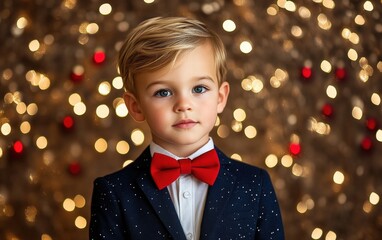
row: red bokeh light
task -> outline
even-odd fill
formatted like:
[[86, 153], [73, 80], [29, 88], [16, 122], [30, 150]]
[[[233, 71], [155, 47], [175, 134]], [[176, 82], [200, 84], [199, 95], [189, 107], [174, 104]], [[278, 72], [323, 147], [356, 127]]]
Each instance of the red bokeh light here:
[[346, 72], [345, 68], [337, 68], [335, 71], [335, 73], [336, 79], [341, 80], [339, 81], [345, 80], [346, 76]]
[[100, 64], [104, 62], [106, 58], [106, 55], [104, 51], [102, 50], [98, 50], [94, 52], [93, 56], [93, 60], [96, 64]]
[[303, 67], [301, 70], [301, 74], [303, 78], [308, 79], [310, 79], [312, 76], [312, 69], [309, 67]]
[[79, 175], [81, 173], [81, 169], [82, 169], [80, 164], [77, 162], [73, 162], [69, 164], [68, 169], [70, 174], [74, 176]]
[[289, 148], [290, 153], [294, 155], [296, 155], [300, 154], [301, 150], [301, 145], [298, 143], [290, 143]]
[[361, 148], [366, 151], [368, 151], [372, 149], [373, 145], [372, 139], [369, 137], [367, 136], [363, 138], [361, 142]]
[[378, 126], [378, 123], [376, 119], [374, 118], [367, 118], [366, 122], [366, 126], [368, 130], [373, 131], [377, 130]]
[[18, 154], [21, 154], [23, 152], [24, 148], [24, 146], [22, 142], [18, 140], [19, 141], [16, 141], [13, 145], [13, 151]]
[[71, 116], [68, 116], [64, 117], [64, 118], [62, 123], [64, 128], [68, 129], [72, 129], [74, 126], [74, 120]]
[[322, 111], [321, 109], [323, 115], [327, 117], [331, 117], [333, 114], [334, 110], [332, 105], [327, 103], [328, 104], [326, 104], [322, 107]]

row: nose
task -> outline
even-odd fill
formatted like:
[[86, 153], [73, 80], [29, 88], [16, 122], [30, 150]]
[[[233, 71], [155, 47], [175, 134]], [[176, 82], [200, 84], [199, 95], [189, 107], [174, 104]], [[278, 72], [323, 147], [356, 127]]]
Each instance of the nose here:
[[188, 111], [192, 109], [192, 105], [191, 100], [188, 96], [184, 95], [179, 95], [181, 96], [178, 96], [174, 105], [174, 111], [177, 112], [181, 112]]

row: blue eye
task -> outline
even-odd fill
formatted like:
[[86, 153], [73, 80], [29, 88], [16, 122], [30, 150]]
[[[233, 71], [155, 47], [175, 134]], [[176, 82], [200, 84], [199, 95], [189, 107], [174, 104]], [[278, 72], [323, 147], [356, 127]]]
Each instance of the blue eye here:
[[207, 88], [203, 86], [197, 86], [193, 88], [193, 92], [196, 93], [203, 93], [208, 90], [207, 89]]
[[154, 96], [159, 97], [167, 97], [171, 95], [171, 92], [169, 90], [165, 89], [163, 89], [156, 91], [154, 94]]

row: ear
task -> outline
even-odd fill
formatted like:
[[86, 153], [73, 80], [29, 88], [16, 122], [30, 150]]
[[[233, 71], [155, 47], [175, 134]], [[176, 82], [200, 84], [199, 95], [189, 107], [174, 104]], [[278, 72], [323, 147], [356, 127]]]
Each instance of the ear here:
[[230, 87], [228, 83], [229, 82], [223, 82], [219, 88], [218, 95], [218, 99], [217, 112], [219, 113], [223, 112], [224, 109], [226, 105], [228, 97], [230, 91]]
[[125, 104], [128, 109], [129, 113], [135, 121], [140, 122], [141, 122], [145, 120], [145, 117], [142, 111], [141, 110], [139, 103], [137, 99], [133, 94], [129, 92], [125, 92], [123, 96], [125, 103]]

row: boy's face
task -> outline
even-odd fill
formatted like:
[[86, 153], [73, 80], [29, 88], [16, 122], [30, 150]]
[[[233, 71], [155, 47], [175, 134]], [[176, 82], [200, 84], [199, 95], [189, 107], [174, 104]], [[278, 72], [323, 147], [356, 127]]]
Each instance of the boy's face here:
[[213, 52], [209, 42], [202, 45], [179, 56], [173, 67], [171, 65], [157, 71], [138, 74], [135, 78], [136, 97], [129, 93], [125, 93], [125, 101], [130, 113], [135, 120], [140, 121], [146, 121], [151, 129], [152, 137], [154, 142], [167, 150], [179, 156], [186, 156], [192, 153], [205, 144], [209, 138], [209, 133], [214, 126], [218, 113], [222, 112], [225, 106], [229, 92], [229, 86], [227, 82], [223, 82], [219, 88], [217, 77]]

